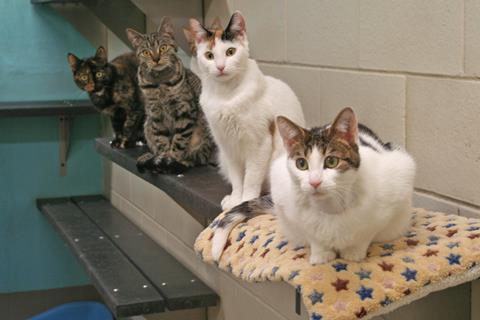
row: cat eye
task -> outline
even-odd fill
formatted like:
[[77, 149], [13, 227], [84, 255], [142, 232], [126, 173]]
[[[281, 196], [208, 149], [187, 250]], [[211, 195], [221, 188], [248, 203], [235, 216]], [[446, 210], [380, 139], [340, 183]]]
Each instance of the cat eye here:
[[339, 163], [339, 158], [334, 156], [327, 156], [325, 159], [324, 164], [325, 168], [327, 168], [331, 169], [337, 167]]
[[164, 53], [167, 49], [167, 46], [166, 45], [162, 45], [160, 48], [160, 53]]
[[207, 60], [212, 60], [214, 58], [214, 54], [210, 51], [206, 51], [208, 52], [205, 52], [205, 56]]
[[146, 57], [150, 56], [150, 51], [148, 50], [143, 50], [141, 53], [142, 56]]
[[226, 56], [231, 56], [235, 54], [236, 50], [236, 48], [230, 47], [232, 48], [228, 48], [226, 52]]
[[88, 76], [86, 75], [82, 75], [81, 77], [80, 75], [80, 80], [83, 81], [87, 81], [88, 80]]
[[104, 74], [103, 72], [97, 72], [95, 76], [97, 77], [95, 78], [101, 78], [105, 75]]
[[296, 161], [296, 166], [298, 169], [303, 171], [308, 169], [308, 163], [306, 159], [304, 158], [298, 158]]

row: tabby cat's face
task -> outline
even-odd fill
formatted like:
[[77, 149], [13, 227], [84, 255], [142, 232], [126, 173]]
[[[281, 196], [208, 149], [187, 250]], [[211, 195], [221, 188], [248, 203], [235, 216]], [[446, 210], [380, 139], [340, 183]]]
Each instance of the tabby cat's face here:
[[288, 153], [288, 168], [292, 180], [305, 195], [320, 199], [327, 197], [340, 199], [344, 193], [350, 189], [357, 176], [357, 170], [360, 164], [360, 158], [358, 146], [358, 125], [354, 112], [350, 107], [342, 110], [331, 125], [322, 127], [317, 127], [307, 130], [295, 124], [286, 118], [282, 117], [277, 117], [277, 125]]
[[175, 72], [179, 70], [180, 60], [176, 54], [178, 46], [173, 36], [173, 26], [170, 18], [165, 17], [162, 21], [158, 31], [150, 34], [143, 34], [131, 29], [127, 29], [127, 35], [135, 49], [138, 57], [140, 66], [156, 78], [163, 79], [160, 78], [165, 77], [164, 81]]
[[113, 69], [108, 63], [105, 49], [103, 47], [99, 47], [94, 57], [85, 59], [81, 59], [70, 53], [68, 55], [68, 60], [72, 70], [75, 83], [81, 89], [90, 93], [97, 92], [108, 86], [113, 81]]
[[243, 17], [239, 12], [235, 12], [232, 16], [228, 25], [225, 30], [219, 29], [210, 30], [205, 28], [195, 19], [191, 19], [190, 24], [190, 29], [195, 35], [195, 39], [197, 51], [197, 58], [200, 71], [210, 79], [217, 81], [225, 81], [234, 77], [245, 70], [248, 62], [249, 54], [248, 43], [246, 35], [245, 21]]

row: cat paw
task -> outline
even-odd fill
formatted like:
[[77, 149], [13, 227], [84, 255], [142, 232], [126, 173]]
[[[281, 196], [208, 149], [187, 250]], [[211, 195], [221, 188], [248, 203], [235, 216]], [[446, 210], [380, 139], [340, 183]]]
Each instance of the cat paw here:
[[346, 260], [351, 261], [358, 262], [362, 261], [366, 258], [367, 254], [366, 250], [361, 249], [357, 248], [351, 248], [340, 251], [340, 257]]
[[110, 146], [113, 148], [120, 148], [121, 142], [122, 144], [122, 139], [120, 138], [114, 138], [114, 139], [110, 141]]
[[128, 139], [122, 139], [118, 148], [122, 149], [126, 149], [135, 147], [136, 145], [136, 141], [126, 140]]
[[224, 210], [224, 211], [232, 208], [241, 203], [241, 197], [239, 197], [232, 195], [227, 195], [222, 199], [221, 204], [222, 210]]
[[182, 173], [188, 169], [188, 167], [175, 159], [171, 157], [156, 157], [154, 161], [154, 165], [156, 169], [157, 170], [162, 173], [173, 174], [178, 174]]
[[336, 259], [336, 252], [327, 250], [325, 251], [312, 252], [309, 260], [311, 264], [323, 264], [331, 261], [335, 259]]
[[153, 161], [155, 157], [154, 156], [152, 153], [146, 153], [137, 158], [137, 162], [136, 164], [137, 168], [140, 172], [144, 172], [145, 169], [150, 169], [152, 166]]

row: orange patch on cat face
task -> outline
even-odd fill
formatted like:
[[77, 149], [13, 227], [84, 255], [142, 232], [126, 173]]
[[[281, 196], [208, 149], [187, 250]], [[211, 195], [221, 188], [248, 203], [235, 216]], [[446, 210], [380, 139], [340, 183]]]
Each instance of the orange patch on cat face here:
[[85, 90], [88, 92], [92, 92], [94, 89], [94, 84], [90, 83], [85, 86]]
[[221, 39], [224, 31], [221, 29], [214, 29], [216, 30], [212, 30], [213, 35], [211, 36], [207, 39], [208, 43], [208, 48], [211, 50], [215, 45], [217, 39]]

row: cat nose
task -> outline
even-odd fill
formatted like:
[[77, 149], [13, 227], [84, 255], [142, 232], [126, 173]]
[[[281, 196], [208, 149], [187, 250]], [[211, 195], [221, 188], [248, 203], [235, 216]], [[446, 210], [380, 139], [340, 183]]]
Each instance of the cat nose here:
[[224, 65], [218, 66], [217, 64], [217, 68], [220, 72], [224, 72], [222, 71], [226, 68], [225, 67]]
[[321, 185], [321, 180], [309, 180], [309, 184], [314, 188], [316, 189], [317, 188]]

